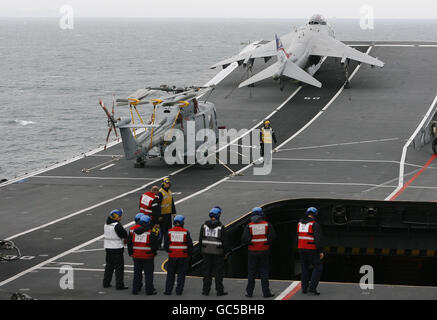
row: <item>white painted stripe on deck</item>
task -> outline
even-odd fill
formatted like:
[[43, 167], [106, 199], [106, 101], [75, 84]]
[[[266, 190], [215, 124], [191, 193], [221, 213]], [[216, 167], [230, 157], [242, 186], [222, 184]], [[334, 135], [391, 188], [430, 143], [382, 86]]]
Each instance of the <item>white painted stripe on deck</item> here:
[[86, 179], [107, 180], [134, 180], [145, 181], [149, 180], [151, 181], [155, 181], [161, 178], [144, 178], [116, 177], [105, 177], [85, 176], [47, 176], [39, 175], [37, 176], [32, 177], [34, 178], [55, 179]]
[[306, 185], [319, 185], [342, 186], [358, 186], [369, 187], [388, 188], [392, 188], [395, 186], [382, 185], [366, 183], [362, 183], [358, 182], [357, 183], [349, 182], [327, 182], [305, 181], [282, 181], [276, 180], [278, 181], [266, 180], [230, 180], [227, 182], [234, 183], [241, 183], [256, 184], [254, 183], [263, 184], [283, 184]]
[[[79, 271], [98, 272], [103, 272], [106, 270], [102, 269], [86, 268], [74, 268], [73, 266], [73, 270], [75, 271]], [[64, 268], [60, 267], [42, 267], [38, 269], [41, 270], [60, 270]], [[167, 274], [166, 272], [158, 271], [154, 271], [154, 274], [162, 275], [166, 275]], [[134, 271], [132, 270], [124, 270], [125, 273], [134, 273]]]
[[299, 285], [300, 281], [293, 281], [282, 293], [275, 298], [275, 300], [281, 300], [285, 298], [289, 293]]
[[437, 94], [427, 112], [424, 116], [422, 120], [419, 124], [416, 129], [407, 141], [403, 147], [402, 152], [400, 163], [399, 174], [398, 185], [396, 188], [390, 195], [385, 198], [386, 201], [390, 199], [397, 194], [398, 191], [403, 188], [404, 182], [404, 175], [405, 165], [407, 150], [411, 143], [422, 128], [427, 119], [431, 116], [431, 113], [435, 106], [437, 102]]
[[[400, 162], [399, 161], [389, 160], [384, 160], [362, 159], [326, 159], [304, 158], [273, 158], [273, 160], [282, 161], [295, 161], [316, 162], [355, 162], [374, 163], [395, 164], [400, 164]], [[421, 168], [424, 166], [422, 165], [418, 165], [409, 163], [405, 163], [405, 165], [415, 167]], [[430, 169], [437, 169], [436, 167], [430, 167]]]
[[369, 140], [350, 142], [341, 143], [322, 145], [314, 146], [298, 147], [286, 149], [282, 149], [278, 152], [291, 151], [299, 150], [314, 149], [341, 146], [351, 145], [362, 144], [370, 143], [383, 142], [399, 140], [399, 138], [387, 138], [385, 139]]

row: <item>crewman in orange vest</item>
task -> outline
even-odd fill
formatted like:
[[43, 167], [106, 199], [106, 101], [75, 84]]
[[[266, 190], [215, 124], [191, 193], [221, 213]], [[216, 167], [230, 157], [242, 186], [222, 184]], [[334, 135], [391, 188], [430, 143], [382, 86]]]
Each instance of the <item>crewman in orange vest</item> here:
[[156, 233], [152, 232], [152, 225], [150, 216], [144, 215], [140, 217], [139, 222], [132, 227], [130, 229], [127, 243], [129, 255], [133, 258], [134, 266], [134, 272], [132, 294], [137, 295], [142, 286], [142, 274], [144, 271], [145, 281], [145, 291], [146, 295], [154, 295], [157, 293], [153, 284], [154, 260], [158, 246]]
[[[305, 217], [298, 223], [297, 231], [298, 237], [298, 248], [300, 255], [302, 269], [301, 276], [301, 285], [302, 293], [306, 294], [308, 292], [314, 295], [319, 295], [320, 293], [316, 290], [321, 277], [323, 269], [322, 261], [324, 257], [323, 248], [321, 243], [322, 233], [320, 225], [316, 222], [315, 218], [318, 214], [318, 209], [311, 207], [307, 209]], [[310, 265], [313, 265], [313, 271], [310, 279]]]
[[188, 230], [184, 228], [184, 222], [185, 218], [181, 215], [177, 215], [174, 219], [174, 227], [170, 229], [165, 237], [164, 247], [168, 254], [167, 273], [166, 286], [164, 294], [167, 295], [171, 295], [175, 280], [176, 273], [178, 273], [176, 291], [176, 295], [182, 295], [184, 287], [186, 273], [189, 265], [189, 256], [191, 255], [193, 248], [193, 244]]
[[161, 213], [160, 210], [158, 200], [159, 189], [157, 186], [153, 186], [150, 190], [150, 191], [143, 193], [140, 198], [139, 205], [139, 212], [148, 215], [152, 218], [152, 223], [154, 224], [158, 223], [158, 220]]
[[263, 208], [257, 207], [252, 210], [250, 221], [251, 221], [244, 229], [241, 240], [243, 244], [248, 244], [248, 283], [246, 289], [246, 297], [252, 297], [255, 286], [255, 278], [257, 273], [259, 273], [261, 280], [262, 291], [265, 298], [273, 297], [274, 295], [269, 288], [269, 252], [270, 244], [275, 240], [276, 236], [273, 226], [263, 219]]

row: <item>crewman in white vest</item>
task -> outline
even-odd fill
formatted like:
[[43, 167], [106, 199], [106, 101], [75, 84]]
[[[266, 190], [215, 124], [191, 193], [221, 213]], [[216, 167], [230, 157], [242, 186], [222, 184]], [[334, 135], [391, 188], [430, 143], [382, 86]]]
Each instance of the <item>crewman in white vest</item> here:
[[214, 275], [217, 296], [227, 295], [228, 293], [224, 291], [223, 281], [225, 264], [224, 265], [225, 255], [224, 243], [225, 237], [225, 232], [224, 227], [220, 221], [220, 218], [222, 211], [220, 207], [216, 206], [210, 210], [209, 216], [211, 220], [207, 220], [201, 227], [199, 234], [199, 244], [203, 258], [203, 285], [202, 294], [206, 296], [209, 295], [212, 282], [212, 278]]
[[122, 217], [123, 211], [122, 209], [116, 209], [111, 211], [104, 226], [104, 246], [106, 253], [106, 262], [103, 283], [103, 287], [107, 288], [111, 287], [111, 281], [115, 270], [116, 288], [118, 290], [129, 289], [124, 284], [124, 247], [128, 234], [121, 224], [120, 222]]
[[[158, 198], [158, 205], [160, 208], [161, 214], [158, 220], [160, 227], [160, 231], [161, 235], [167, 235], [169, 229], [172, 228], [172, 224], [174, 217], [176, 214], [176, 209], [171, 189], [171, 183], [170, 178], [167, 177], [162, 180], [162, 185], [157, 196]], [[164, 236], [162, 236], [160, 240], [160, 244], [164, 240]]]

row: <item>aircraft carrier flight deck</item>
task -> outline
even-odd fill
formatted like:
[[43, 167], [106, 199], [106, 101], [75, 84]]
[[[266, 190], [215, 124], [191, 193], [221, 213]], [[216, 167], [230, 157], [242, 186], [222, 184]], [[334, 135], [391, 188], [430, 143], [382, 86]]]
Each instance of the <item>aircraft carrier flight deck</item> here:
[[[126, 211], [121, 223], [128, 225], [138, 211], [138, 200], [141, 194], [167, 176], [171, 177], [177, 212], [185, 216], [185, 226], [197, 241], [200, 226], [207, 219], [210, 208], [218, 204], [223, 209], [222, 222], [230, 226], [240, 221], [255, 206], [268, 206], [275, 202], [307, 199], [304, 205], [324, 200], [327, 208], [338, 199], [346, 199], [344, 206], [372, 201], [388, 212], [385, 204], [409, 205], [420, 204], [431, 210], [437, 198], [437, 162], [430, 144], [412, 143], [411, 138], [426, 118], [432, 118], [436, 112], [437, 90], [437, 42], [363, 42], [346, 42], [362, 52], [367, 52], [385, 62], [384, 69], [351, 62], [350, 88], [345, 89], [343, 69], [337, 59], [327, 58], [315, 76], [324, 86], [317, 88], [287, 80], [283, 92], [272, 79], [261, 82], [252, 87], [236, 88], [244, 76], [244, 70], [240, 67], [203, 98], [214, 103], [217, 109], [218, 124], [239, 130], [259, 128], [264, 119], [269, 119], [278, 139], [277, 150], [273, 155], [272, 173], [266, 176], [253, 174], [254, 164], [229, 165], [231, 170], [242, 175], [229, 175], [230, 171], [219, 163], [214, 166], [182, 165], [168, 166], [158, 159], [148, 161], [144, 168], [134, 168], [133, 162], [124, 159], [121, 143], [112, 142], [106, 151], [100, 148], [59, 164], [0, 184], [0, 205], [3, 222], [0, 226], [1, 238], [10, 239], [20, 248], [22, 256], [19, 260], [0, 264], [0, 299], [9, 299], [11, 293], [23, 292], [37, 299], [187, 299], [202, 299], [221, 300], [212, 292], [209, 297], [201, 296], [202, 278], [197, 275], [195, 268], [186, 281], [184, 295], [164, 296], [166, 252], [160, 250], [155, 260], [155, 286], [158, 292], [155, 296], [131, 295], [129, 290], [103, 289], [101, 285], [104, 269], [103, 226], [109, 211], [121, 207]], [[431, 216], [423, 225], [428, 237], [411, 239], [411, 227], [405, 231], [405, 246], [402, 241], [387, 240], [395, 253], [387, 256], [380, 268], [393, 270], [397, 258], [407, 266], [387, 281], [378, 281], [377, 268], [375, 289], [364, 292], [352, 276], [344, 279], [329, 270], [329, 263], [341, 265], [341, 258], [359, 261], [360, 255], [352, 249], [348, 257], [337, 254], [350, 249], [333, 236], [334, 258], [325, 262], [326, 272], [319, 287], [320, 297], [306, 297], [298, 291], [299, 271], [289, 274], [278, 269], [271, 274], [270, 288], [276, 295], [271, 299], [437, 299], [437, 279], [427, 282], [413, 276], [421, 271], [419, 264], [435, 266], [436, 219]], [[229, 294], [222, 299], [244, 300], [246, 278], [235, 267], [228, 265], [229, 271], [223, 285]], [[62, 290], [59, 285], [61, 270], [67, 264], [75, 269], [75, 290]], [[371, 244], [356, 236], [354, 246], [368, 253], [385, 246], [376, 235]], [[125, 283], [131, 288], [133, 273], [132, 261], [125, 250]], [[263, 299], [258, 281], [253, 299]], [[254, 70], [264, 69], [264, 61], [255, 61]], [[399, 228], [392, 235], [404, 239]]]

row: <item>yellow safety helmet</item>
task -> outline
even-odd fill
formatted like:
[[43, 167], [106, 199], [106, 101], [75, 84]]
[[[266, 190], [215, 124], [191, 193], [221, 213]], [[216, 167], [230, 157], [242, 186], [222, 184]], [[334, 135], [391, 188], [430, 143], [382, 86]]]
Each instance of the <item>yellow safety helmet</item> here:
[[171, 183], [171, 182], [169, 177], [165, 177], [167, 178], [164, 178], [162, 182], [165, 183]]
[[270, 121], [269, 120], [265, 120], [264, 123], [265, 124], [270, 124]]

